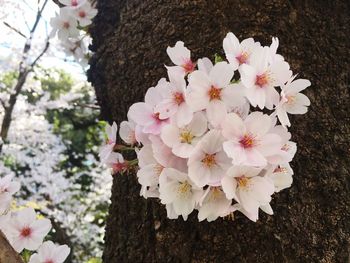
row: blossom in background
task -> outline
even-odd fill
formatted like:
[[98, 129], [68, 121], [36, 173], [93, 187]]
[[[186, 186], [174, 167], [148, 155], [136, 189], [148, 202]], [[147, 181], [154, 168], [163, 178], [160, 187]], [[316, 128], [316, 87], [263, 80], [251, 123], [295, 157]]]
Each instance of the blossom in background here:
[[269, 133], [271, 125], [271, 118], [267, 115], [260, 112], [253, 112], [243, 121], [237, 114], [233, 113], [228, 114], [222, 124], [222, 134], [228, 140], [223, 143], [223, 147], [227, 155], [231, 158], [234, 165], [259, 166], [267, 166], [267, 157], [272, 156], [279, 152], [282, 146], [281, 138], [277, 134]]
[[70, 252], [70, 248], [66, 245], [56, 245], [51, 241], [45, 241], [40, 247], [37, 252], [30, 257], [29, 263], [64, 263], [65, 260], [68, 256]]
[[196, 65], [191, 59], [191, 53], [189, 49], [188, 49], [184, 46], [184, 42], [180, 41], [176, 42], [176, 43], [174, 47], [168, 47], [167, 49], [167, 53], [172, 62], [177, 66], [168, 66], [167, 69], [176, 75], [177, 74], [182, 77], [186, 76], [185, 75], [194, 71]]
[[179, 127], [174, 123], [164, 126], [161, 133], [161, 137], [163, 141], [167, 146], [171, 148], [173, 153], [178, 156], [184, 158], [188, 158], [191, 154], [195, 146], [199, 140], [202, 135], [207, 131], [207, 120], [202, 112], [197, 112], [194, 116], [191, 122], [187, 125]]
[[87, 48], [85, 43], [83, 40], [79, 40], [77, 41], [68, 39], [64, 41], [62, 41], [62, 45], [67, 55], [72, 56], [79, 62], [85, 64], [87, 64], [87, 60], [85, 56], [87, 52]]
[[81, 27], [84, 27], [89, 25], [92, 23], [92, 19], [96, 16], [97, 12], [97, 9], [93, 8], [89, 2], [86, 2], [80, 5], [72, 11], [72, 13], [74, 16], [74, 17], [78, 22]]
[[226, 35], [226, 36], [223, 41], [223, 48], [225, 52], [226, 58], [235, 71], [237, 68], [243, 64], [250, 64], [251, 57], [253, 52], [258, 48], [262, 46], [260, 44], [259, 42], [255, 42], [253, 38], [249, 38], [244, 40], [240, 43], [237, 37], [231, 32]]
[[17, 182], [12, 181], [13, 177], [13, 175], [8, 175], [0, 179], [0, 215], [4, 213], [9, 207], [12, 199], [12, 195], [16, 193], [20, 188], [20, 184]]
[[70, 8], [77, 8], [79, 7], [87, 2], [87, 0], [59, 0], [60, 3]]
[[192, 212], [196, 204], [202, 196], [202, 189], [195, 186], [191, 181], [186, 174], [174, 169], [170, 168], [165, 168], [161, 175], [159, 190], [160, 194], [159, 198], [163, 204], [172, 205], [175, 213], [182, 216], [184, 220], [187, 220], [188, 215]]
[[243, 100], [243, 95], [242, 90], [238, 89], [233, 85], [230, 84], [231, 79], [233, 78], [234, 72], [233, 68], [226, 62], [218, 62], [210, 71], [208, 75], [203, 71], [195, 71], [189, 75], [189, 83], [190, 91], [188, 95], [188, 102], [193, 111], [197, 111], [206, 110], [207, 117], [210, 123], [214, 126], [218, 126], [225, 116], [231, 106], [241, 105]]
[[289, 64], [282, 60], [277, 60], [272, 63], [269, 63], [270, 57], [270, 49], [266, 47], [267, 48], [260, 48], [260, 51], [252, 53], [250, 65], [244, 63], [239, 69], [242, 83], [246, 88], [246, 96], [253, 107], [258, 106], [261, 110], [265, 107], [270, 110], [274, 107], [273, 106], [278, 104], [279, 99], [279, 95], [275, 88], [276, 86], [280, 86], [287, 82], [290, 77], [291, 77], [292, 73], [289, 68]]
[[216, 186], [220, 184], [221, 179], [230, 165], [230, 161], [229, 159], [223, 150], [223, 138], [219, 130], [211, 130], [205, 135], [197, 145], [188, 160], [188, 176], [198, 187], [202, 187], [206, 185], [212, 185]]
[[69, 10], [61, 7], [59, 15], [55, 15], [57, 16], [52, 18], [51, 17], [50, 24], [52, 28], [52, 31], [50, 35], [52, 37], [56, 35], [56, 32], [58, 37], [58, 38], [63, 41], [67, 41], [68, 39], [69, 38], [74, 37], [78, 37], [79, 35], [79, 31], [77, 28], [77, 20], [72, 17]]
[[105, 163], [109, 157], [113, 150], [116, 144], [117, 135], [118, 127], [116, 123], [114, 121], [111, 127], [108, 123], [106, 126], [106, 131], [107, 137], [106, 144], [100, 147], [99, 154], [100, 159], [102, 163]]
[[311, 85], [311, 81], [304, 79], [300, 79], [294, 80], [295, 77], [292, 77], [286, 84], [282, 86], [281, 97], [280, 101], [276, 108], [276, 112], [279, 120], [283, 126], [291, 126], [287, 113], [292, 114], [305, 114], [308, 108], [307, 108], [310, 104], [309, 98], [300, 92], [302, 91]]
[[17, 212], [13, 212], [11, 218], [8, 222], [4, 229], [1, 229], [5, 234], [7, 238], [12, 246], [17, 252], [21, 252], [24, 248], [30, 250], [36, 250], [42, 243], [44, 238], [49, 232], [51, 228], [51, 224], [50, 220], [46, 219], [38, 219], [35, 212], [33, 208], [26, 208]]

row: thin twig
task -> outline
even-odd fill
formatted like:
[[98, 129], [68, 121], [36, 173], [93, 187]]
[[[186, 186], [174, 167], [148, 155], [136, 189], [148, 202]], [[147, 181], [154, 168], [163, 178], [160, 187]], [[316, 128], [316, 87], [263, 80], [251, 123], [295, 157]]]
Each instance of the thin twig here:
[[18, 33], [18, 34], [26, 39], [28, 37], [26, 36], [20, 31], [12, 26], [6, 22], [4, 20], [3, 24], [15, 32]]
[[47, 39], [46, 44], [44, 48], [37, 58], [34, 60], [30, 66], [32, 68], [34, 67], [37, 62], [45, 53], [48, 49], [50, 44], [49, 39]]
[[81, 107], [94, 109], [99, 110], [100, 108], [100, 106], [92, 104], [75, 103], [74, 103], [74, 107], [75, 106]]

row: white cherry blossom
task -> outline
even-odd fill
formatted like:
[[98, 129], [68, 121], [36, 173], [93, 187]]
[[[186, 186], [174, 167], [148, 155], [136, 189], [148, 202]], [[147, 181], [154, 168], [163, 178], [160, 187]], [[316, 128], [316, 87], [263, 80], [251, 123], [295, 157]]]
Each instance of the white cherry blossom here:
[[76, 20], [71, 16], [70, 11], [69, 9], [65, 8], [61, 8], [59, 14], [56, 14], [56, 17], [51, 18], [50, 23], [52, 27], [52, 31], [50, 35], [52, 37], [57, 33], [59, 39], [63, 41], [67, 40], [71, 37], [75, 37], [79, 36], [79, 31], [77, 28], [77, 20]]
[[92, 23], [92, 19], [96, 16], [97, 13], [97, 9], [93, 8], [89, 2], [86, 2], [80, 5], [71, 12], [73, 13], [75, 20], [76, 18], [80, 26], [84, 27], [89, 25]]
[[51, 241], [45, 241], [40, 247], [37, 252], [30, 257], [29, 263], [64, 263], [65, 260], [68, 256], [70, 252], [70, 248], [66, 245], [56, 245]]
[[203, 190], [191, 182], [190, 178], [186, 174], [179, 171], [175, 169], [169, 168], [165, 168], [161, 175], [159, 188], [160, 196], [159, 196], [162, 203], [167, 205], [171, 205], [176, 215], [181, 215], [185, 221], [187, 219], [188, 215], [194, 210], [195, 206], [199, 201], [203, 194]]
[[137, 143], [135, 131], [136, 127], [135, 128], [135, 123], [132, 121], [124, 121], [120, 123], [119, 135], [122, 140], [127, 144], [129, 145], [133, 145]]
[[308, 109], [307, 107], [311, 104], [309, 98], [300, 92], [302, 91], [311, 85], [311, 81], [304, 79], [300, 79], [294, 80], [293, 76], [286, 84], [282, 86], [281, 97], [280, 101], [276, 108], [276, 112], [279, 120], [283, 126], [291, 126], [287, 113], [292, 114], [305, 114]]
[[12, 181], [13, 177], [13, 175], [8, 175], [0, 179], [0, 215], [1, 215], [9, 209], [11, 201], [12, 201], [12, 195], [16, 193], [19, 189], [21, 185], [17, 182]]
[[202, 112], [197, 112], [194, 116], [191, 122], [187, 125], [180, 127], [173, 123], [168, 125], [164, 126], [161, 133], [161, 137], [163, 141], [167, 146], [171, 148], [173, 153], [178, 156], [184, 158], [188, 158], [191, 154], [195, 146], [199, 140], [202, 135], [207, 131], [207, 120]]
[[209, 121], [214, 127], [219, 125], [230, 108], [237, 105], [241, 105], [243, 100], [243, 94], [241, 89], [238, 89], [236, 85], [230, 84], [231, 79], [233, 78], [234, 72], [233, 68], [225, 62], [220, 62], [215, 64], [208, 74], [199, 70], [195, 71], [189, 75], [189, 83], [190, 91], [188, 94], [188, 102], [194, 111], [206, 110], [207, 117]]
[[202, 138], [193, 151], [188, 160], [188, 174], [190, 178], [198, 187], [202, 187], [206, 185], [212, 185], [216, 186], [220, 184], [221, 179], [224, 175], [225, 172], [230, 165], [230, 160], [227, 156], [223, 150], [223, 138], [219, 130], [211, 130]]
[[228, 215], [231, 211], [231, 200], [226, 198], [226, 197], [221, 187], [211, 187], [209, 186], [205, 194], [202, 198], [200, 205], [198, 209], [198, 220], [201, 221], [207, 219], [208, 223], [215, 220], [219, 217], [223, 217]]
[[275, 192], [278, 192], [284, 189], [291, 187], [293, 180], [293, 175], [294, 173], [292, 169], [289, 164], [290, 163], [285, 163], [276, 166], [272, 166], [266, 173], [266, 176], [270, 177], [273, 181], [275, 188]]
[[263, 177], [258, 175], [261, 170], [253, 167], [239, 166], [232, 166], [227, 172], [226, 176], [222, 180], [222, 186], [227, 198], [230, 199], [235, 199], [242, 207], [246, 211], [250, 214], [257, 218], [258, 214], [259, 207], [267, 205], [271, 200], [271, 196], [274, 192], [274, 185], [272, 180], [267, 177]]
[[88, 1], [86, 0], [59, 0], [60, 3], [68, 7], [73, 8], [77, 8], [86, 3]]
[[100, 147], [99, 154], [100, 159], [102, 163], [105, 163], [109, 157], [113, 150], [116, 144], [117, 135], [118, 127], [116, 123], [114, 122], [113, 122], [112, 126], [108, 124], [106, 126], [106, 131], [107, 137], [106, 144]]

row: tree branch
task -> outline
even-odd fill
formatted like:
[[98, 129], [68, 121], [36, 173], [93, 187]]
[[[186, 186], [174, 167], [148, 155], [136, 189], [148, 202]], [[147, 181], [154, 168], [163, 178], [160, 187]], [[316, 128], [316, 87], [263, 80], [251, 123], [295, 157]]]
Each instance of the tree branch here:
[[[1, 126], [0, 136], [4, 142], [7, 139], [8, 133], [12, 118], [12, 114], [15, 104], [17, 100], [17, 97], [21, 91], [24, 85], [28, 75], [33, 69], [33, 68], [39, 60], [44, 54], [48, 50], [50, 43], [48, 38], [47, 38], [45, 46], [43, 50], [34, 60], [29, 66], [26, 63], [28, 53], [31, 49], [32, 41], [34, 33], [37, 27], [42, 16], [42, 13], [44, 10], [48, 1], [49, 0], [45, 0], [41, 8], [38, 7], [36, 18], [32, 28], [30, 31], [30, 35], [25, 44], [23, 50], [22, 59], [19, 65], [19, 73], [17, 83], [14, 89], [14, 91], [10, 96], [8, 104], [5, 109], [5, 112]], [[1, 154], [3, 144], [0, 147], [0, 152]]]
[[34, 61], [32, 62], [30, 66], [32, 68], [29, 70], [32, 70], [35, 65], [41, 57], [45, 54], [48, 49], [50, 45], [49, 39], [47, 39], [44, 49], [42, 51]]
[[17, 33], [21, 36], [25, 38], [27, 38], [27, 36], [26, 36], [20, 31], [12, 26], [6, 22], [4, 20], [3, 24], [12, 30]]

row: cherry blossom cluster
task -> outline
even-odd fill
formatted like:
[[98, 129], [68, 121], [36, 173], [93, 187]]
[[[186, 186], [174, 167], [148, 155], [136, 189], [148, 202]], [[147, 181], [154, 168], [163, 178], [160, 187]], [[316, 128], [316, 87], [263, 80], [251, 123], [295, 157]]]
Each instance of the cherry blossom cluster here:
[[94, 8], [88, 0], [58, 0], [64, 7], [60, 8], [60, 12], [55, 17], [51, 19], [50, 23], [52, 27], [51, 37], [57, 34], [58, 38], [60, 39], [65, 50], [69, 55], [73, 55], [76, 60], [84, 65], [88, 63], [86, 57], [88, 51], [85, 39], [87, 39], [86, 34], [82, 36], [81, 33], [84, 29], [92, 23], [92, 19], [96, 16], [98, 10]]
[[276, 52], [280, 41], [273, 37], [271, 46], [264, 46], [250, 38], [241, 41], [232, 33], [228, 33], [222, 43], [227, 62], [217, 56], [214, 64], [209, 58], [202, 58], [195, 61], [191, 58], [191, 51], [180, 41], [173, 47], [167, 47], [167, 53], [174, 65], [166, 66], [169, 79], [161, 79], [156, 86], [147, 90], [144, 101], [132, 104], [128, 112], [128, 121], [123, 121], [120, 125], [119, 135], [128, 147], [116, 143], [117, 125], [107, 126], [108, 141], [100, 150], [101, 161], [113, 169], [114, 173], [129, 169], [136, 162], [124, 160], [121, 151], [132, 149], [136, 151], [139, 169], [137, 175], [141, 188], [140, 194], [145, 198], [159, 198], [161, 203], [166, 206], [167, 214], [171, 220], [182, 216], [185, 221], [193, 210], [198, 210], [198, 220], [214, 221], [219, 217], [232, 216], [234, 211], [240, 211], [252, 221], [258, 220], [259, 209], [268, 214], [274, 214], [270, 204], [273, 194], [291, 186], [293, 171], [289, 164], [296, 153], [296, 143], [291, 141], [291, 135], [286, 128], [291, 125], [287, 114], [305, 114], [310, 103], [309, 99], [300, 92], [312, 84], [306, 79], [296, 79], [283, 57]]
[[66, 245], [57, 245], [50, 241], [44, 241], [44, 239], [51, 229], [51, 221], [45, 218], [39, 218], [34, 209], [29, 207], [18, 211], [9, 211], [11, 206], [12, 197], [20, 188], [20, 184], [12, 180], [14, 176], [8, 175], [0, 179], [0, 231], [3, 232], [13, 248], [19, 253], [26, 249], [30, 251], [36, 251], [36, 253], [32, 254], [29, 260], [29, 263], [40, 263], [44, 262], [59, 263], [63, 263], [70, 253], [70, 248]]

